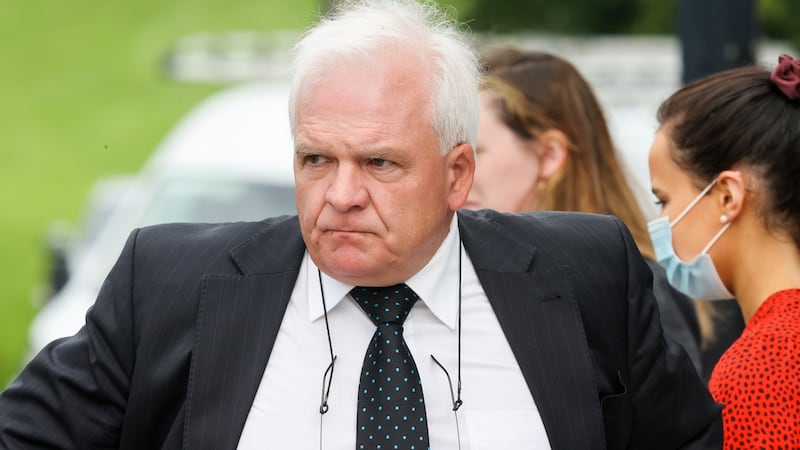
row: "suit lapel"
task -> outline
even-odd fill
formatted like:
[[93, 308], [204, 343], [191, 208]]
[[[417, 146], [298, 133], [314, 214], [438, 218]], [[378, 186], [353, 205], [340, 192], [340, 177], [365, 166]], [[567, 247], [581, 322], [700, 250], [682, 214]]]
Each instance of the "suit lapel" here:
[[566, 267], [541, 267], [535, 264], [536, 248], [532, 242], [519, 242], [519, 234], [503, 227], [486, 216], [459, 213], [459, 221], [462, 240], [524, 376], [538, 408], [553, 449], [592, 448], [604, 448], [605, 440], [598, 393], [593, 378], [592, 367], [580, 313], [570, 285], [570, 269]]
[[184, 447], [188, 449], [220, 449], [235, 448], [264, 372], [297, 276], [304, 249], [295, 217], [269, 226], [262, 232], [230, 252], [233, 259], [242, 271], [242, 275], [207, 275], [204, 280], [189, 379]]

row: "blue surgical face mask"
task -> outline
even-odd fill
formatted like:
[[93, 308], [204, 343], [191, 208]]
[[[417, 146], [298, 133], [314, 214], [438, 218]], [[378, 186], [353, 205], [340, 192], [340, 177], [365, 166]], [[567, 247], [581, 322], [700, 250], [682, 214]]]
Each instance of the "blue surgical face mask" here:
[[715, 235], [698, 256], [688, 262], [681, 261], [674, 252], [671, 230], [702, 198], [716, 183], [715, 178], [671, 223], [667, 217], [658, 218], [648, 223], [648, 228], [653, 245], [657, 261], [665, 270], [668, 282], [679, 291], [692, 298], [700, 300], [712, 300], [733, 298], [733, 296], [721, 281], [711, 258], [707, 253], [713, 245], [729, 227], [731, 223], [726, 223], [719, 232]]

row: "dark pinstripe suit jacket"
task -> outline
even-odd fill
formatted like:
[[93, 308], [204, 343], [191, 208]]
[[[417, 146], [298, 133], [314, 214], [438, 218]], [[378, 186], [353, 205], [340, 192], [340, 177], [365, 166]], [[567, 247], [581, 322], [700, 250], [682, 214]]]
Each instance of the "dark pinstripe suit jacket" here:
[[[296, 216], [258, 222], [217, 225], [176, 224], [146, 228], [133, 232], [88, 316], [86, 325], [76, 336], [55, 342], [42, 351], [0, 397], [0, 448], [234, 449], [260, 381], [297, 276], [304, 249]], [[664, 340], [650, 289], [651, 271], [639, 255], [625, 227], [611, 217], [556, 213], [513, 216], [484, 211], [459, 213], [459, 224], [464, 244], [522, 370], [543, 419], [553, 449], [718, 448], [721, 441], [720, 407], [714, 403], [682, 349]]]

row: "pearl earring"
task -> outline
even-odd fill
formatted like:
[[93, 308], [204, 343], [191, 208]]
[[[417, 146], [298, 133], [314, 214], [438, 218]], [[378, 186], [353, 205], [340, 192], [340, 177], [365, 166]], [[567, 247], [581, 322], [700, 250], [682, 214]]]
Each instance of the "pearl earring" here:
[[726, 217], [728, 216], [723, 214], [723, 215], [720, 216], [720, 221], [723, 225], [724, 224], [728, 223], [729, 219], [730, 218]]

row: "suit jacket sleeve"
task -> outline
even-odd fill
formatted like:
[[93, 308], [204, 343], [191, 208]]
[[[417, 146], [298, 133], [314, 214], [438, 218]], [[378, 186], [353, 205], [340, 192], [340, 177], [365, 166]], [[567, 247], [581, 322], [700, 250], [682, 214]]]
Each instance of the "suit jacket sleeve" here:
[[86, 325], [73, 337], [57, 340], [45, 347], [24, 369], [18, 377], [0, 396], [0, 448], [9, 449], [50, 448], [83, 449], [117, 448], [121, 424], [125, 413], [130, 374], [133, 366], [133, 339], [130, 296], [131, 288], [131, 263], [136, 232], [127, 241], [120, 258], [102, 287], [95, 305], [88, 312]]
[[[674, 340], [664, 338], [657, 305], [653, 298], [651, 286], [652, 272], [639, 253], [628, 231], [621, 223], [617, 222], [627, 247], [628, 275], [628, 335], [627, 339], [630, 376], [624, 389], [632, 394], [634, 424], [629, 448], [645, 449], [668, 448], [704, 449], [721, 448], [722, 434], [721, 407], [714, 402], [686, 353]], [[602, 401], [614, 402], [611, 397]]]

